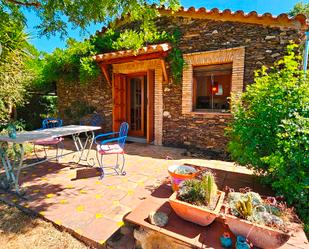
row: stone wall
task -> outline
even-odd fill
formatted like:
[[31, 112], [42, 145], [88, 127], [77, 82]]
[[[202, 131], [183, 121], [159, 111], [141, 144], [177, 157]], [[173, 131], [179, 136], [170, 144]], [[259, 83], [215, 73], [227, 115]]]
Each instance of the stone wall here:
[[221, 50], [223, 49], [239, 47], [245, 47], [245, 74], [244, 81], [245, 85], [253, 81], [253, 71], [263, 65], [270, 65], [284, 54], [285, 49], [291, 40], [298, 43], [304, 38], [304, 34], [297, 30], [289, 29], [283, 29], [272, 27], [267, 27], [260, 25], [241, 23], [216, 21], [208, 20], [181, 18], [183, 17], [163, 17], [158, 20], [157, 25], [168, 32], [173, 32], [176, 26], [180, 31], [182, 35], [179, 47], [183, 52], [184, 54], [205, 51]]
[[86, 103], [86, 104], [95, 108], [96, 112], [102, 116], [104, 120], [102, 127], [103, 131], [112, 131], [112, 91], [111, 87], [105, 80], [102, 75], [96, 80], [84, 85], [77, 82], [76, 83], [58, 82], [57, 87], [58, 102], [58, 106], [60, 117], [62, 117], [64, 121], [64, 124], [71, 124], [72, 120], [66, 116], [66, 110], [72, 106], [76, 101], [80, 102], [81, 104]]
[[[260, 25], [195, 19], [188, 19], [179, 17], [171, 18], [163, 17], [158, 22], [158, 24], [171, 32], [178, 27], [182, 35], [179, 45], [184, 54], [205, 51], [221, 50], [230, 48], [241, 47], [245, 47], [244, 84], [244, 90], [246, 85], [253, 82], [254, 71], [264, 65], [271, 65], [283, 55], [290, 39], [298, 43], [303, 36], [303, 34], [296, 30], [282, 30], [279, 28], [271, 28]], [[180, 107], [182, 106], [182, 87], [170, 83], [163, 86], [163, 99], [164, 107], [163, 111], [164, 115], [163, 120], [163, 145], [184, 147], [188, 146], [217, 151], [224, 151], [227, 143], [227, 138], [223, 135], [228, 122], [233, 118], [230, 114], [197, 114], [191, 115], [183, 114]]]
[[164, 90], [163, 135], [163, 143], [164, 145], [180, 147], [196, 147], [200, 149], [219, 151], [220, 152], [225, 150], [227, 141], [226, 137], [224, 135], [224, 130], [228, 122], [231, 118], [231, 114], [223, 114], [219, 115], [215, 114], [206, 114], [183, 115], [180, 104], [182, 93], [181, 85], [169, 84], [164, 86]]
[[[240, 47], [244, 47], [245, 51], [244, 70], [243, 79], [244, 77], [243, 91], [247, 87], [245, 86], [253, 82], [254, 71], [264, 65], [271, 65], [283, 55], [290, 40], [299, 43], [304, 36], [300, 31], [291, 29], [270, 28], [260, 25], [230, 22], [215, 21], [211, 20], [191, 19], [180, 17], [168, 17], [164, 16], [157, 20], [157, 26], [170, 33], [178, 27], [182, 35], [179, 45], [184, 54], [206, 51], [222, 50], [230, 48]], [[222, 151], [226, 149], [227, 140], [224, 136], [224, 130], [228, 122], [232, 118], [230, 114], [182, 114], [182, 86], [174, 84], [171, 81], [167, 84], [163, 84], [163, 104], [156, 113], [163, 113], [162, 124], [157, 124], [155, 129], [161, 129], [157, 133], [162, 133], [162, 143], [165, 145], [181, 147], [188, 146], [218, 151]], [[111, 130], [112, 126], [112, 97], [111, 88], [104, 80], [100, 79], [87, 86], [80, 86], [79, 84], [71, 85], [60, 83], [58, 85], [59, 106], [60, 112], [63, 116], [64, 109], [76, 100], [82, 100], [96, 107], [97, 111], [104, 116], [105, 122], [104, 129]]]

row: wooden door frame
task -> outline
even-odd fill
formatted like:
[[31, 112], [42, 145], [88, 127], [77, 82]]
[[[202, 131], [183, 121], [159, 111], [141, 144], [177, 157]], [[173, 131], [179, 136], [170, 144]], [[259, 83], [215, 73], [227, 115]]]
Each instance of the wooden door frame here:
[[[147, 74], [141, 73], [133, 73], [135, 74], [130, 74], [126, 75], [126, 97], [127, 101], [126, 106], [126, 113], [127, 121], [130, 125], [131, 123], [131, 117], [130, 113], [131, 105], [131, 93], [130, 80], [135, 78], [139, 78], [141, 81], [141, 131], [131, 131], [129, 127], [129, 136], [133, 136], [144, 137], [145, 135], [145, 129], [144, 124], [145, 126], [145, 114], [147, 118], [147, 112], [146, 115], [144, 111], [145, 109], [145, 100], [144, 102], [145, 96], [145, 92], [144, 85], [145, 81], [144, 79], [146, 75]], [[148, 127], [145, 128], [148, 129]]]
[[[113, 76], [112, 92], [113, 102], [112, 115], [113, 113], [113, 130], [118, 132], [119, 128], [119, 124], [118, 119], [123, 119], [123, 121], [127, 121], [129, 123], [127, 119], [128, 107], [128, 97], [127, 99], [128, 93], [127, 82], [129, 77], [139, 77], [137, 76], [147, 77], [147, 95], [146, 111], [147, 112], [143, 114], [146, 115], [146, 135], [147, 143], [153, 142], [154, 138], [154, 94], [155, 74], [154, 70], [145, 71], [127, 74], [122, 74], [114, 73]], [[115, 86], [121, 86], [122, 79], [125, 83], [124, 88], [125, 93], [124, 96], [119, 96], [119, 93], [116, 92]], [[122, 113], [116, 113], [116, 109], [115, 104], [120, 104], [114, 101], [118, 98], [125, 106], [124, 110], [118, 110]], [[117, 83], [114, 82], [117, 80], [121, 81]], [[125, 114], [122, 112], [125, 111]], [[119, 117], [122, 115], [123, 117]], [[144, 97], [143, 100], [144, 102]]]
[[113, 74], [112, 95], [112, 124], [113, 130], [114, 132], [118, 132], [120, 127], [121, 122], [127, 121], [126, 120], [126, 115], [125, 117], [126, 109], [125, 111], [126, 95], [125, 96], [126, 91], [125, 76], [124, 74], [116, 73], [118, 74]]
[[148, 70], [147, 73], [147, 133], [146, 135], [147, 143], [150, 143], [154, 141], [154, 95], [155, 75], [155, 71], [153, 70]]

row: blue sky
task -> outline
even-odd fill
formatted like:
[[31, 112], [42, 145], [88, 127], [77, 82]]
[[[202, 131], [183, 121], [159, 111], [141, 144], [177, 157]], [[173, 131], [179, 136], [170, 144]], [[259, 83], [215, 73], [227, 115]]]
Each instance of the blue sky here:
[[[232, 11], [241, 10], [245, 12], [249, 12], [254, 10], [261, 14], [268, 12], [272, 13], [274, 15], [279, 15], [277, 14], [288, 12], [295, 4], [302, 0], [205, 0], [201, 1], [187, 0], [181, 0], [181, 4], [185, 7], [191, 7], [189, 6], [200, 7], [204, 7], [207, 9], [217, 8], [221, 10], [227, 9], [231, 9]], [[65, 45], [65, 40], [61, 40], [59, 36], [55, 36], [48, 39], [45, 37], [39, 37], [34, 27], [39, 23], [39, 19], [32, 13], [26, 12], [27, 20], [27, 32], [30, 33], [31, 41], [39, 50], [47, 52], [51, 52], [58, 47], [63, 48]], [[82, 40], [90, 35], [95, 33], [95, 31], [101, 29], [102, 25], [98, 24], [96, 25], [91, 25], [88, 30], [88, 34], [81, 35], [79, 30], [75, 29], [69, 30], [69, 37], [72, 37], [78, 40]], [[309, 2], [309, 0], [303, 0], [303, 2]]]

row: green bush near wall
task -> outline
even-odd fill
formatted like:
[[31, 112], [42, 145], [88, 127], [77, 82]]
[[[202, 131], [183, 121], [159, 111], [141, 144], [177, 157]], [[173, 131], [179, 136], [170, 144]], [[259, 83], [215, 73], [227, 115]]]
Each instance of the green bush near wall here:
[[33, 94], [29, 100], [28, 99], [28, 103], [21, 107], [17, 107], [17, 118], [25, 121], [25, 128], [26, 130], [30, 130], [37, 129], [41, 127], [42, 121], [44, 118], [51, 117], [56, 117], [58, 116], [57, 111], [57, 96], [51, 95], [50, 95]]
[[233, 159], [239, 163], [255, 170], [256, 173], [260, 175], [265, 182], [271, 185], [278, 195], [283, 195], [288, 203], [295, 206], [299, 214], [305, 223], [305, 230], [309, 232], [309, 145], [309, 74], [305, 78], [304, 73], [301, 69], [301, 57], [296, 54], [297, 45], [290, 45], [288, 48], [288, 54], [271, 68], [263, 68], [255, 73], [255, 83], [247, 87], [247, 91], [239, 98], [234, 97], [232, 100], [232, 112], [234, 116], [234, 120], [231, 124], [227, 132], [231, 140], [228, 147]]

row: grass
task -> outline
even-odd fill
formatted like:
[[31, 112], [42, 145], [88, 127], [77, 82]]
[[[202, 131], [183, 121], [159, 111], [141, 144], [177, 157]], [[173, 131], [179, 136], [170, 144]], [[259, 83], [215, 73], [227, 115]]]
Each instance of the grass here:
[[46, 222], [39, 218], [29, 216], [18, 209], [17, 208], [8, 206], [0, 201], [0, 247], [8, 249], [51, 249], [49, 248], [58, 249], [84, 249], [89, 248], [66, 232], [57, 230], [50, 222]]

